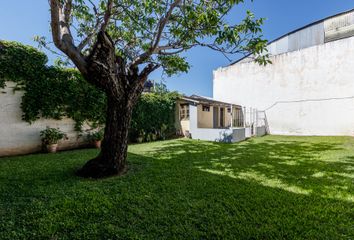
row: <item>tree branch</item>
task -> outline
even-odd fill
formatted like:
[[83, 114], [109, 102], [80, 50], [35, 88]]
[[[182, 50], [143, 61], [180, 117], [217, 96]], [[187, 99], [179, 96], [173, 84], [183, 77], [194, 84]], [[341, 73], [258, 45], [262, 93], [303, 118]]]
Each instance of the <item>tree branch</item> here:
[[149, 63], [141, 72], [138, 77], [134, 82], [130, 91], [131, 100], [130, 98], [131, 103], [135, 103], [139, 97], [144, 88], [144, 83], [146, 82], [148, 75], [160, 67], [162, 65], [155, 63]]
[[66, 0], [64, 7], [64, 10], [65, 22], [69, 24], [71, 19], [72, 4], [72, 0]]
[[87, 72], [87, 65], [84, 57], [74, 44], [73, 38], [70, 31], [70, 23], [66, 20], [70, 19], [71, 11], [71, 0], [69, 0], [66, 2], [64, 10], [60, 3], [60, 0], [50, 0], [51, 25], [53, 40], [55, 46], [67, 55], [73, 62], [80, 71], [81, 73], [86, 74]]
[[79, 51], [82, 51], [86, 46], [98, 32], [100, 24], [100, 19], [97, 15], [96, 23], [92, 32], [87, 35], [79, 44], [77, 48], [78, 48]]
[[159, 52], [160, 55], [164, 55], [165, 56], [170, 55], [174, 55], [182, 52], [186, 50], [187, 49], [183, 48], [172, 52], [167, 52], [162, 50], [160, 51]]
[[151, 46], [148, 51], [145, 52], [132, 61], [131, 66], [136, 66], [142, 63], [147, 59], [153, 54], [155, 53], [159, 43], [160, 43], [161, 37], [164, 29], [170, 18], [175, 7], [176, 7], [180, 4], [182, 0], [175, 0], [170, 6], [170, 7], [166, 14], [163, 18], [161, 18], [157, 26], [158, 26], [157, 31], [154, 37], [154, 39], [151, 43]]
[[98, 15], [98, 11], [96, 5], [91, 1], [93, 0], [88, 0], [89, 2], [92, 6], [94, 12], [96, 16]]
[[155, 63], [149, 63], [141, 72], [139, 75], [140, 81], [144, 83], [150, 73], [151, 73], [160, 67], [160, 65]]
[[108, 0], [107, 4], [107, 8], [104, 15], [103, 24], [101, 26], [101, 31], [105, 31], [105, 30], [109, 23], [112, 13], [113, 4], [113, 0]]
[[171, 5], [167, 13], [166, 12], [166, 16], [161, 19], [160, 20], [158, 24], [158, 28], [157, 33], [155, 38], [155, 42], [152, 47], [153, 49], [154, 50], [155, 50], [159, 43], [162, 35], [162, 33], [171, 16], [174, 9], [176, 7], [180, 4], [181, 0], [175, 0], [175, 2], [171, 4]]

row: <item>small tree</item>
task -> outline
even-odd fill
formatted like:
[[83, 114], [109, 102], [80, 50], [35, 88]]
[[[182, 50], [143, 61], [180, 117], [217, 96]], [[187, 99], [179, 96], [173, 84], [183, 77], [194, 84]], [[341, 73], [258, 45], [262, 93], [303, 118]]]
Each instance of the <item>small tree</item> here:
[[145, 0], [141, 1], [131, 0], [49, 0], [50, 6], [52, 35], [55, 46], [63, 52], [75, 65], [87, 81], [103, 91], [107, 96], [107, 108], [105, 129], [101, 152], [97, 157], [87, 162], [78, 172], [80, 176], [97, 178], [124, 173], [126, 169], [127, 143], [128, 131], [131, 119], [132, 110], [142, 92], [144, 84], [149, 74], [161, 67], [167, 75], [188, 71], [189, 65], [182, 53], [196, 46], [202, 46], [220, 52], [225, 55], [240, 53], [251, 54], [258, 63], [267, 64], [267, 55], [261, 54], [265, 48], [267, 41], [262, 39], [260, 27], [264, 19], [255, 19], [251, 12], [247, 12], [246, 18], [237, 25], [228, 25], [225, 18], [234, 5], [238, 4], [244, 0], [218, 0], [214, 1], [206, 0], [197, 1], [191, 0]]

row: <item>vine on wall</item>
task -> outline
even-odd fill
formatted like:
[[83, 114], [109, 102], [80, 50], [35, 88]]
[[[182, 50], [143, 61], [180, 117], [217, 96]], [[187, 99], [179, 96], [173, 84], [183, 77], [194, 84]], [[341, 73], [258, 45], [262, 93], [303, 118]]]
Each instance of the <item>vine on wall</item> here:
[[16, 82], [19, 86], [23, 86], [25, 82], [30, 81], [38, 76], [41, 77], [45, 72], [46, 64], [48, 60], [47, 56], [43, 53], [32, 47], [23, 45], [16, 42], [0, 41], [0, 87], [4, 88], [6, 80]]
[[[0, 41], [0, 88], [5, 87], [5, 81], [12, 81], [17, 84], [15, 90], [24, 90], [24, 94], [22, 98], [21, 108], [23, 112], [22, 119], [30, 123], [42, 117], [45, 118], [60, 119], [64, 117], [72, 118], [76, 123], [75, 130], [80, 131], [84, 122], [89, 122], [93, 127], [104, 124], [105, 118], [106, 99], [105, 94], [93, 86], [86, 82], [78, 71], [74, 69], [68, 69], [47, 65], [48, 59], [46, 55], [35, 48], [15, 42]], [[167, 137], [175, 132], [175, 103], [179, 95], [174, 92], [172, 93], [165, 91], [147, 94], [143, 94], [133, 112], [133, 116], [130, 133], [131, 140], [135, 140], [142, 137], [148, 141]]]

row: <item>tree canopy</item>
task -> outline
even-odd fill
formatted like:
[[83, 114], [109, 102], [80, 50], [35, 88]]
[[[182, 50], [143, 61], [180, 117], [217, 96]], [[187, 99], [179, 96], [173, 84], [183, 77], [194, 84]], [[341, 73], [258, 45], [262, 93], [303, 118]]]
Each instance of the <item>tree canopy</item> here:
[[[69, 55], [75, 55], [74, 63], [83, 56], [89, 55], [93, 45], [97, 39], [98, 31], [105, 30], [109, 35], [115, 48], [116, 54], [123, 57], [123, 62], [126, 70], [136, 68], [140, 65], [144, 67], [149, 64], [155, 68], [163, 68], [164, 72], [170, 75], [180, 72], [188, 72], [189, 64], [182, 53], [191, 48], [198, 46], [205, 47], [220, 52], [229, 58], [238, 53], [245, 54], [251, 54], [258, 63], [265, 64], [269, 62], [268, 55], [264, 52], [267, 42], [262, 37], [261, 25], [265, 22], [263, 18], [257, 18], [248, 10], [245, 18], [237, 24], [231, 24], [227, 22], [226, 17], [234, 5], [244, 2], [244, 0], [219, 0], [215, 1], [205, 0], [200, 1], [184, 0], [165, 0], [161, 1], [151, 0], [136, 1], [132, 0], [65, 0], [56, 7], [52, 0], [52, 11], [58, 7], [63, 10], [58, 27], [52, 21], [52, 31], [61, 31], [63, 42]], [[54, 39], [54, 42], [59, 42], [59, 39]], [[43, 39], [36, 39], [44, 43]]]

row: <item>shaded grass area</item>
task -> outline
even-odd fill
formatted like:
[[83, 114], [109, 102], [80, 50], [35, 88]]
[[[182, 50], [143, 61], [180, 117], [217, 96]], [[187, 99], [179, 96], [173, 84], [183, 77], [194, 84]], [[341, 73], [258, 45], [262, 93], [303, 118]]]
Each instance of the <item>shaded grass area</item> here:
[[0, 159], [0, 239], [177, 239], [349, 239], [354, 239], [354, 139], [349, 137], [290, 137], [269, 136], [235, 144], [228, 144], [205, 142], [193, 140], [175, 140], [130, 146], [128, 158], [130, 171], [124, 177], [115, 177], [97, 181], [77, 178], [73, 172], [86, 161], [97, 154], [96, 150], [81, 150], [51, 154], [42, 154]]

